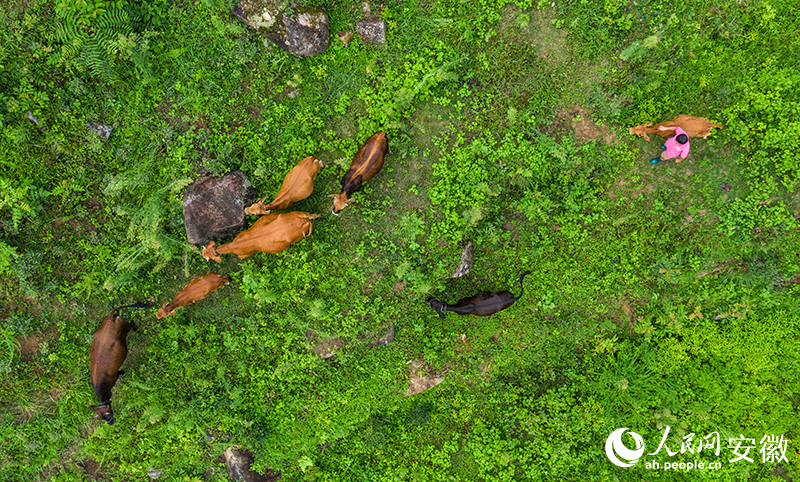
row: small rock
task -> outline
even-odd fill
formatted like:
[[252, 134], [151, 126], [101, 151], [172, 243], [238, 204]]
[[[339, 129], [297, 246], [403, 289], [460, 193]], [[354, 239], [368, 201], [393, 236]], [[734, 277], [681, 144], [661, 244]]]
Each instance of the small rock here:
[[225, 450], [223, 455], [226, 463], [226, 471], [231, 480], [238, 482], [275, 482], [281, 479], [281, 474], [268, 469], [263, 475], [249, 469], [254, 459], [253, 454], [248, 451], [243, 451], [230, 447]]
[[299, 96], [300, 93], [298, 89], [292, 89], [287, 92], [287, 97], [293, 99]]
[[376, 45], [386, 45], [386, 23], [384, 19], [374, 16], [370, 16], [356, 23], [356, 30], [363, 43], [372, 43]]
[[188, 187], [183, 198], [183, 206], [185, 226], [189, 243], [197, 246], [205, 244], [210, 241], [237, 234], [245, 228], [246, 216], [243, 209], [255, 201], [255, 192], [246, 175], [240, 171], [233, 171], [222, 177], [203, 177]]
[[352, 39], [352, 33], [349, 31], [345, 31], [337, 33], [337, 38], [347, 47]]
[[112, 126], [106, 125], [96, 120], [91, 120], [86, 123], [87, 129], [101, 138], [105, 140], [108, 140], [114, 128]]
[[450, 278], [455, 278], [462, 277], [470, 271], [474, 264], [474, 248], [472, 242], [469, 242], [462, 251], [460, 260], [459, 265], [455, 271], [450, 275]]
[[369, 16], [371, 13], [371, 9], [369, 4], [370, 3], [365, 1], [362, 5], [362, 13], [367, 16]]
[[151, 480], [155, 480], [162, 476], [165, 472], [161, 470], [156, 470], [155, 468], [151, 467], [147, 469], [148, 476], [149, 476]]
[[369, 344], [370, 347], [383, 346], [393, 342], [395, 335], [395, 330], [393, 324], [394, 323], [390, 323], [389, 328], [387, 334], [377, 340], [374, 341]]
[[733, 186], [731, 184], [724, 182], [721, 183], [721, 188], [723, 192], [727, 192], [731, 191]]
[[224, 456], [226, 463], [226, 469], [230, 478], [234, 481], [245, 481], [245, 473], [249, 468], [252, 458], [247, 456], [249, 455], [242, 451], [231, 448], [227, 448], [224, 452]]
[[39, 119], [30, 111], [27, 111], [24, 117], [33, 124], [38, 127], [40, 123]]

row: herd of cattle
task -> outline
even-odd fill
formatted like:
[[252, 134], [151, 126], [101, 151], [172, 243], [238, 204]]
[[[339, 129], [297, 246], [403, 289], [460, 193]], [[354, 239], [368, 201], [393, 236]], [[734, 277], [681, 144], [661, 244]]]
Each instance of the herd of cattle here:
[[[306, 198], [313, 192], [315, 178], [323, 166], [321, 161], [312, 156], [299, 162], [285, 177], [280, 190], [272, 202], [265, 205], [266, 197], [245, 209], [245, 213], [261, 216], [250, 228], [239, 233], [232, 242], [217, 246], [213, 240], [202, 250], [203, 258], [221, 263], [223, 254], [237, 254], [241, 260], [258, 252], [280, 253], [296, 242], [311, 235], [313, 227], [311, 221], [321, 215], [302, 212], [275, 213], [271, 211], [289, 209], [294, 203]], [[111, 425], [116, 421], [111, 406], [111, 389], [123, 372], [119, 370], [127, 355], [127, 334], [138, 327], [116, 314], [121, 308], [150, 308], [156, 304], [135, 304], [116, 308], [104, 318], [96, 332], [90, 350], [91, 379], [99, 405], [90, 407], [101, 419]], [[363, 182], [369, 180], [381, 170], [388, 145], [385, 131], [372, 135], [356, 154], [349, 169], [341, 181], [342, 193], [330, 195], [333, 199], [332, 214], [337, 215], [352, 202], [351, 195], [360, 189]], [[471, 297], [463, 298], [453, 305], [432, 297], [428, 302], [442, 319], [447, 311], [462, 315], [489, 316], [507, 308], [522, 297], [524, 291], [523, 280], [531, 271], [526, 271], [520, 277], [520, 295], [516, 297], [508, 291], [491, 292], [482, 291]], [[212, 272], [192, 280], [169, 302], [165, 302], [156, 315], [160, 319], [176, 313], [175, 309], [205, 298], [212, 292], [231, 282], [227, 276]], [[671, 131], [658, 130], [658, 126], [681, 127], [691, 137], [707, 137], [711, 127], [723, 127], [703, 118], [682, 115], [670, 121], [657, 124], [648, 123], [630, 129], [630, 133], [649, 138], [647, 134], [671, 135]]]
[[[245, 209], [245, 214], [262, 215], [250, 228], [239, 233], [232, 242], [217, 246], [213, 240], [201, 251], [205, 259], [221, 262], [221, 255], [230, 253], [238, 255], [241, 260], [258, 252], [280, 253], [296, 242], [311, 235], [312, 229], [311, 220], [316, 219], [321, 215], [302, 212], [274, 213], [273, 210], [287, 210], [295, 203], [309, 196], [313, 191], [315, 178], [323, 166], [321, 161], [312, 156], [304, 159], [293, 168], [285, 177], [280, 190], [272, 202], [264, 205], [265, 198]], [[116, 314], [121, 308], [150, 308], [156, 304], [134, 304], [116, 308], [105, 317], [96, 331], [90, 349], [90, 368], [92, 383], [99, 404], [90, 407], [100, 419], [112, 426], [116, 420], [111, 405], [111, 390], [123, 372], [119, 370], [127, 355], [127, 336], [129, 332], [137, 329], [136, 325]], [[381, 170], [388, 145], [385, 131], [375, 134], [359, 149], [342, 181], [342, 192], [337, 195], [330, 195], [334, 198], [332, 211], [335, 216], [352, 202], [351, 195], [361, 188], [363, 182], [368, 180]], [[175, 308], [183, 307], [205, 298], [212, 292], [230, 283], [229, 277], [213, 272], [193, 279], [169, 302], [165, 302], [156, 315], [158, 319], [175, 314]]]
[[[239, 233], [231, 243], [218, 245], [213, 240], [201, 251], [205, 259], [221, 262], [221, 254], [237, 254], [241, 260], [258, 252], [280, 253], [296, 242], [311, 235], [313, 227], [311, 221], [321, 215], [297, 211], [277, 214], [272, 210], [288, 210], [294, 203], [306, 198], [313, 192], [315, 178], [323, 166], [321, 161], [312, 156], [299, 162], [285, 177], [280, 190], [272, 202], [265, 205], [266, 197], [245, 209], [245, 213], [261, 216], [250, 228]], [[127, 355], [127, 334], [137, 328], [135, 323], [129, 322], [116, 313], [123, 308], [150, 308], [156, 304], [134, 304], [116, 308], [106, 316], [95, 333], [90, 350], [91, 378], [98, 404], [90, 407], [100, 419], [112, 426], [116, 420], [111, 405], [111, 391], [122, 372], [120, 368]], [[375, 134], [359, 149], [342, 181], [342, 192], [333, 196], [333, 214], [337, 215], [352, 202], [351, 195], [361, 189], [363, 182], [369, 180], [381, 170], [388, 145], [385, 131]], [[176, 308], [183, 307], [205, 298], [212, 292], [230, 283], [229, 277], [213, 272], [193, 279], [169, 302], [165, 302], [156, 313], [158, 320], [175, 313]], [[482, 296], [466, 303], [474, 308], [476, 303], [486, 302], [495, 313], [519, 299], [505, 291], [497, 293], [480, 292]], [[442, 310], [454, 310], [463, 315], [471, 310], [463, 303], [452, 306], [437, 300], [436, 311], [443, 317]], [[495, 306], [499, 299], [505, 305]], [[484, 315], [485, 309], [474, 314]]]

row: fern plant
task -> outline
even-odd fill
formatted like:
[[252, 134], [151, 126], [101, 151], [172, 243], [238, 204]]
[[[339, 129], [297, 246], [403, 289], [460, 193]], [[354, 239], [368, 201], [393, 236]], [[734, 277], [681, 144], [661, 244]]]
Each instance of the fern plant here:
[[128, 282], [146, 267], [152, 267], [152, 271], [159, 271], [175, 258], [192, 251], [192, 247], [181, 237], [174, 237], [169, 231], [168, 220], [180, 212], [180, 202], [176, 201], [184, 188], [192, 182], [191, 178], [177, 177], [171, 180], [164, 179], [163, 183], [154, 183], [152, 179], [159, 179], [160, 145], [154, 142], [136, 153], [138, 161], [129, 169], [113, 177], [103, 190], [104, 195], [112, 199], [118, 198], [120, 202], [114, 207], [117, 214], [128, 216], [130, 221], [126, 238], [133, 243], [115, 258], [115, 273], [106, 279], [104, 288], [113, 289]]
[[[130, 45], [132, 41], [141, 47], [141, 38], [131, 35], [133, 28], [128, 14], [124, 8], [126, 4], [124, 0], [108, 2], [104, 0], [64, 0], [55, 8], [60, 20], [56, 23], [55, 38], [62, 43], [61, 62], [72, 62], [80, 68], [85, 68], [94, 75], [109, 80], [114, 78], [113, 65], [123, 50], [130, 56], [130, 51], [139, 52], [141, 48], [134, 48]], [[140, 67], [140, 62], [135, 63]]]

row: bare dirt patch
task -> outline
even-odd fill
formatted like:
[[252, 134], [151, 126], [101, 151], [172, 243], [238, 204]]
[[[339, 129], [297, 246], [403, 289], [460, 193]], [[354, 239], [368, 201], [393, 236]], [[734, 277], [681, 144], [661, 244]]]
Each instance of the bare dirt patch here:
[[404, 396], [408, 397], [434, 387], [441, 383], [444, 379], [444, 375], [450, 370], [446, 367], [443, 371], [438, 372], [430, 365], [426, 363], [423, 358], [409, 363], [410, 367], [409, 380], [409, 387]]
[[544, 133], [554, 137], [558, 143], [563, 136], [573, 132], [578, 143], [582, 143], [594, 141], [601, 139], [605, 144], [612, 144], [616, 142], [616, 135], [612, 133], [608, 127], [604, 126], [599, 126], [592, 121], [591, 116], [591, 111], [580, 106], [575, 106], [568, 108], [563, 108], [558, 110], [553, 121], [542, 129]]
[[711, 275], [716, 275], [718, 274], [735, 272], [741, 270], [746, 269], [746, 264], [743, 260], [734, 259], [723, 262], [718, 262], [713, 268], [697, 272], [696, 278], [700, 278]]
[[491, 380], [490, 374], [492, 365], [494, 363], [491, 358], [484, 361], [479, 364], [479, 368], [481, 372], [480, 376], [487, 382]]
[[77, 463], [78, 466], [82, 467], [87, 478], [86, 480], [105, 480], [106, 476], [106, 471], [105, 467], [101, 466], [101, 463], [91, 458], [87, 458]]
[[634, 199], [642, 194], [647, 195], [655, 192], [657, 186], [653, 183], [648, 183], [640, 181], [637, 183], [630, 179], [623, 177], [607, 189], [606, 194], [610, 199], [616, 199], [622, 195]]
[[313, 342], [317, 342], [310, 351], [322, 359], [332, 358], [340, 348], [344, 346], [344, 340], [341, 338], [318, 339], [316, 334], [309, 330], [306, 333], [306, 338]]
[[[626, 331], [630, 334], [634, 334], [636, 321], [637, 304], [636, 300], [629, 299], [627, 292], [616, 302], [616, 304], [613, 308], [606, 312], [605, 316], [613, 321], [622, 329]], [[613, 300], [609, 300], [608, 301], [613, 302]]]
[[22, 356], [31, 355], [37, 353], [39, 349], [40, 337], [32, 334], [25, 337], [18, 338], [19, 346], [19, 351]]

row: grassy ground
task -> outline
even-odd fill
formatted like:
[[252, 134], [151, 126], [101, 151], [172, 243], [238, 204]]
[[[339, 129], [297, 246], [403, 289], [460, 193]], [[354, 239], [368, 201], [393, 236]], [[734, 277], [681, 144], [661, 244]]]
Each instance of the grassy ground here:
[[[220, 456], [229, 445], [253, 451], [256, 468], [280, 470], [286, 480], [789, 480], [797, 477], [799, 249], [796, 141], [787, 136], [797, 104], [797, 20], [790, 2], [713, 6], [693, 1], [669, 10], [661, 4], [504, 2], [388, 1], [380, 7], [389, 29], [385, 48], [333, 40], [326, 54], [305, 60], [287, 55], [210, 3], [145, 2], [129, 9], [137, 46], [108, 59], [113, 79], [61, 48], [65, 40], [49, 33], [62, 18], [46, 1], [18, 4], [3, 14], [2, 100], [0, 276], [1, 470], [3, 480], [147, 480], [147, 468], [161, 469], [167, 480], [226, 480]], [[242, 169], [262, 196], [276, 193], [287, 170], [309, 154], [325, 162], [312, 195], [292, 209], [322, 214], [311, 236], [279, 254], [208, 262], [186, 242], [180, 201], [184, 187], [200, 176]], [[113, 390], [117, 423], [109, 428], [93, 416], [88, 351], [96, 325], [114, 306], [147, 300], [167, 301], [192, 278], [213, 270], [232, 276], [233, 284], [171, 317], [156, 321], [153, 309], [125, 312], [142, 327], [130, 335], [126, 374]], [[688, 160], [649, 165], [663, 140], [633, 138], [627, 127], [685, 113], [725, 124], [706, 140], [694, 139]], [[669, 424], [671, 449], [719, 432], [722, 451], [648, 456], [632, 468], [617, 468], [603, 454], [607, 436], [622, 426], [641, 434], [650, 453]], [[338, 218], [330, 215], [331, 198], [359, 145], [378, 130], [388, 130], [390, 149], [384, 167]], [[437, 316], [424, 301], [431, 295], [452, 302], [481, 290], [520, 290], [517, 279], [527, 269], [524, 298], [492, 318]], [[359, 5], [328, 4], [332, 33], [351, 29], [364, 15]], [[690, 462], [723, 462], [715, 471], [648, 471], [644, 462]], [[767, 433], [788, 439], [785, 461], [762, 460], [758, 442]], [[755, 438], [754, 462], [731, 462], [730, 438]], [[466, 242], [475, 244], [475, 266], [464, 278], [448, 279]], [[413, 373], [444, 379], [439, 386], [404, 398]], [[117, 125], [107, 143], [85, 131], [90, 118]], [[397, 332], [393, 344], [371, 347], [392, 325]], [[132, 20], [146, 6], [153, 16], [148, 25]], [[38, 127], [23, 118], [28, 109], [42, 121]]]

